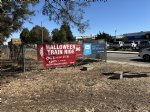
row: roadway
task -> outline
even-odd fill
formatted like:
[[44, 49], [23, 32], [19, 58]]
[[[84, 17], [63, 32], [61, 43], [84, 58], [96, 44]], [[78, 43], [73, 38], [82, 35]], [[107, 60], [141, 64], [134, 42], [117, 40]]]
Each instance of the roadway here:
[[142, 59], [143, 58], [138, 57], [138, 54], [131, 54], [117, 53], [107, 53], [107, 59], [113, 61], [126, 62], [140, 64], [150, 65], [150, 62], [147, 62]]

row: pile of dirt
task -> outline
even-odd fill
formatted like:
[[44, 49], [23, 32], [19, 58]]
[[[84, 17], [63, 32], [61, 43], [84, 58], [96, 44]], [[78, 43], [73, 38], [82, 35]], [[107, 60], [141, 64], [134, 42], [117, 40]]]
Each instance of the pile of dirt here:
[[37, 70], [31, 71], [24, 73], [18, 73], [16, 77], [7, 77], [8, 83], [1, 84], [1, 112], [131, 112], [129, 111], [138, 112], [150, 112], [150, 77], [125, 77], [120, 80], [114, 80], [109, 78], [113, 72], [118, 71], [123, 71], [127, 73], [133, 73], [137, 74], [144, 73], [148, 76], [150, 73], [150, 69], [145, 67], [140, 67], [125, 65], [113, 64], [101, 62], [95, 62], [90, 64], [90, 65], [94, 67], [93, 70], [85, 71], [81, 71], [81, 66], [73, 67], [52, 69], [46, 70]]

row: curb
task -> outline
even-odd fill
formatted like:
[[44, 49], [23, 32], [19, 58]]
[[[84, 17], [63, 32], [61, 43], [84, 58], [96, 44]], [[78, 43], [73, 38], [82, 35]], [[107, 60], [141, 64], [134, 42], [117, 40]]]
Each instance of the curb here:
[[114, 53], [127, 54], [138, 54], [140, 52], [133, 52], [121, 51], [107, 51], [107, 53]]
[[110, 60], [107, 60], [108, 63], [113, 63], [127, 65], [131, 65], [141, 67], [150, 67], [150, 64], [146, 64], [138, 63], [126, 62], [122, 62]]

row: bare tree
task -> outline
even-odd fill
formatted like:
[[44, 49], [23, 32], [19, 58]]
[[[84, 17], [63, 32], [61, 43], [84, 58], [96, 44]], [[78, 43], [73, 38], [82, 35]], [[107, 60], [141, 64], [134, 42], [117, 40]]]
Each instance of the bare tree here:
[[[83, 33], [88, 26], [89, 25], [89, 21], [88, 20], [84, 21], [84, 17], [83, 16], [85, 12], [84, 13], [84, 8], [88, 6], [90, 6], [91, 2], [93, 2], [93, 0], [82, 0], [84, 1], [76, 0], [45, 0], [45, 3], [43, 9], [43, 14], [49, 16], [49, 19], [54, 21], [55, 22], [59, 24], [66, 23], [70, 26], [76, 26], [81, 33]], [[105, 2], [108, 0], [99, 0]]]
[[[83, 16], [85, 12], [84, 13], [84, 8], [85, 8], [90, 5], [93, 0], [82, 0], [84, 1], [76, 0], [45, 0], [44, 3], [42, 10], [43, 15], [44, 15], [48, 16], [50, 21], [53, 21], [59, 24], [67, 23], [70, 26], [76, 26], [79, 32], [80, 31], [82, 34], [88, 26], [89, 24], [88, 20], [85, 20], [84, 22], [84, 18]], [[9, 0], [9, 2], [6, 0], [1, 0], [1, 7], [2, 11], [0, 11], [0, 33], [7, 37], [12, 33], [21, 29], [25, 21], [29, 21], [30, 23], [30, 17], [34, 15], [34, 11], [29, 8], [29, 6], [30, 4], [35, 5], [40, 3], [44, 1], [38, 2], [27, 2], [23, 1], [23, 2], [15, 0]], [[108, 0], [98, 0], [101, 2], [105, 2]], [[10, 14], [9, 16], [7, 15], [5, 15], [5, 13]]]

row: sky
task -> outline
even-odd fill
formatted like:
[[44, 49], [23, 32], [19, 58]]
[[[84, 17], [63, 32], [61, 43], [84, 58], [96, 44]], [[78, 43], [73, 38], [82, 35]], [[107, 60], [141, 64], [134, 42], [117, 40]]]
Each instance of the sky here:
[[[150, 31], [150, 0], [107, 0], [109, 1], [104, 3], [99, 1], [93, 2], [90, 7], [86, 8], [85, 11], [84, 18], [85, 20], [89, 20], [90, 25], [83, 35], [74, 27], [71, 27], [72, 32], [74, 36], [80, 36], [84, 35], [89, 36], [92, 34], [96, 34], [100, 32], [105, 32], [113, 36], [114, 34], [115, 36], [115, 29], [116, 31], [116, 35], [120, 35], [126, 33], [130, 33], [144, 31]], [[30, 30], [36, 25], [41, 25], [41, 21], [43, 25], [43, 26], [47, 28], [49, 31], [50, 32], [55, 28], [60, 28], [60, 25], [58, 25], [52, 21], [50, 21], [49, 22], [48, 17], [44, 16], [41, 14], [42, 4], [38, 4], [34, 9], [38, 9], [38, 11], [36, 11], [36, 16], [31, 17], [31, 22], [32, 20], [33, 24], [31, 24], [27, 22], [24, 25], [24, 27], [28, 28]], [[20, 32], [16, 32], [12, 34], [11, 38], [19, 38]]]

